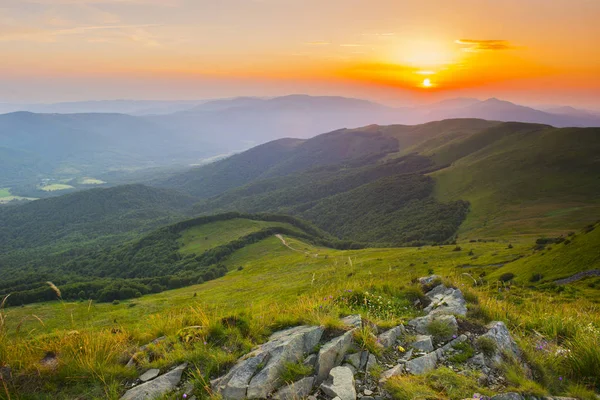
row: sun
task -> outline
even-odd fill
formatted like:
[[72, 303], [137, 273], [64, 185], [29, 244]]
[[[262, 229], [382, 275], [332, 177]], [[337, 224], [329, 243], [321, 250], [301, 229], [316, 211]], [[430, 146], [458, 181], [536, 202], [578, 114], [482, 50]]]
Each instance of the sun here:
[[428, 78], [427, 78], [423, 80], [422, 85], [423, 87], [428, 88], [432, 87], [433, 86], [431, 80]]

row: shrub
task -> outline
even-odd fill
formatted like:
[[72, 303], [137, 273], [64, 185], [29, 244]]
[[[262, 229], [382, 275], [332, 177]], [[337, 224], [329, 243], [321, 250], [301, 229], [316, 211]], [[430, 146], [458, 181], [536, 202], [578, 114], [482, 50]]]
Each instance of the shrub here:
[[504, 282], [508, 282], [515, 278], [516, 275], [514, 273], [508, 272], [503, 274], [499, 277], [500, 282], [501, 281]]
[[454, 346], [454, 350], [458, 352], [447, 358], [450, 362], [462, 364], [472, 357], [473, 357], [474, 353], [474, 349], [472, 345], [467, 341], [465, 342], [459, 343]]
[[239, 266], [237, 269], [238, 271], [242, 271], [244, 269], [243, 266]]
[[429, 334], [433, 336], [435, 341], [439, 342], [449, 338], [456, 332], [455, 327], [447, 322], [437, 319], [433, 319], [428, 325], [426, 329]]
[[492, 319], [488, 312], [484, 308], [479, 305], [475, 304], [470, 304], [468, 305], [467, 316], [468, 318], [477, 320], [485, 322], [490, 322]]
[[510, 244], [506, 247], [509, 249], [513, 249], [513, 245], [511, 244]]
[[452, 250], [456, 252], [457, 252], [462, 250], [463, 249], [459, 246], [457, 246]]
[[480, 336], [476, 341], [476, 347], [487, 357], [491, 357], [495, 354], [497, 349], [497, 345], [495, 341], [492, 339], [488, 337], [484, 336]]
[[535, 273], [530, 277], [529, 282], [536, 283], [534, 282], [539, 282], [543, 277], [543, 275], [539, 273]]
[[377, 341], [377, 337], [373, 333], [369, 326], [364, 326], [354, 332], [354, 338], [356, 343], [361, 349], [366, 350], [375, 355], [380, 356], [382, 351], [382, 347]]

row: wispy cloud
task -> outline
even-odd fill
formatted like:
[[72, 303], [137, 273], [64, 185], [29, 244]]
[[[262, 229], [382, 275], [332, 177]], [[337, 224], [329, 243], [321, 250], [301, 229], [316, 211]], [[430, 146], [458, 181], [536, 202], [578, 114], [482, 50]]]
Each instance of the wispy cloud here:
[[466, 52], [496, 51], [501, 50], [508, 50], [514, 48], [511, 43], [505, 40], [486, 40], [464, 39], [459, 39], [454, 42], [464, 47], [461, 49]]

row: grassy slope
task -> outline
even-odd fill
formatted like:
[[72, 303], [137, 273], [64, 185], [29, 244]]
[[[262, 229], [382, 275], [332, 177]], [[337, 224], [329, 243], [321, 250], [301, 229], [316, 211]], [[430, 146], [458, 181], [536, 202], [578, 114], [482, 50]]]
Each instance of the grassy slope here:
[[[558, 129], [532, 125], [523, 129], [514, 129], [514, 124], [504, 124], [461, 142], [460, 146], [453, 144], [445, 148], [446, 154], [455, 154], [448, 159], [460, 157], [464, 153], [471, 153], [455, 162], [452, 166], [432, 174], [437, 181], [436, 192], [437, 198], [445, 200], [459, 199], [468, 200], [472, 205], [471, 211], [460, 231], [470, 237], [514, 235], [553, 235], [578, 228], [597, 219], [600, 214], [600, 161], [597, 156], [600, 151], [600, 130], [596, 128], [578, 129]], [[502, 128], [512, 128], [503, 133]]]
[[212, 248], [226, 244], [234, 240], [269, 227], [284, 227], [289, 229], [298, 230], [291, 225], [284, 223], [244, 219], [238, 218], [233, 220], [222, 221], [190, 228], [184, 231], [180, 240], [182, 246], [178, 251], [183, 254], [200, 254]]
[[600, 268], [600, 226], [596, 226], [594, 230], [589, 233], [581, 232], [567, 238], [571, 242], [547, 245], [545, 250], [537, 252], [532, 256], [510, 263], [494, 272], [490, 277], [492, 279], [497, 278], [502, 274], [510, 272], [516, 275], [515, 279], [521, 283], [527, 283], [532, 275], [540, 273], [544, 277], [536, 284], [542, 284], [571, 276], [577, 273]]

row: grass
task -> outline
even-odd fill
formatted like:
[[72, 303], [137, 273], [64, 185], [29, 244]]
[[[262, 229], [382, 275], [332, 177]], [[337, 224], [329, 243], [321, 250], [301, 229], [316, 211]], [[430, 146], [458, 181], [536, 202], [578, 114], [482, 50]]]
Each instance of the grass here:
[[229, 220], [220, 221], [190, 228], [183, 232], [180, 241], [182, 245], [179, 251], [183, 254], [200, 254], [212, 248], [226, 244], [234, 240], [269, 227], [285, 227], [293, 230], [300, 231], [289, 224], [284, 223], [237, 218]]
[[[225, 277], [198, 285], [147, 296], [115, 305], [89, 302], [52, 302], [5, 309], [4, 339], [0, 343], [0, 353], [16, 374], [27, 378], [8, 387], [12, 394], [19, 392], [21, 398], [41, 398], [43, 392], [53, 399], [73, 398], [85, 393], [86, 398], [118, 398], [123, 382], [136, 374], [124, 368], [122, 362], [134, 353], [137, 347], [165, 334], [170, 345], [156, 350], [159, 356], [154, 360], [143, 360], [140, 368], [163, 368], [185, 361], [191, 362], [194, 382], [208, 381], [222, 373], [254, 345], [265, 341], [272, 331], [299, 324], [321, 324], [336, 328], [340, 316], [358, 312], [366, 319], [389, 326], [419, 315], [418, 311], [409, 306], [415, 293], [414, 278], [426, 275], [430, 269], [462, 289], [469, 288], [471, 302], [482, 309], [489, 318], [505, 321], [520, 340], [525, 352], [535, 354], [539, 372], [544, 370], [543, 382], [558, 382], [559, 375], [565, 378], [565, 385], [546, 385], [555, 393], [567, 393], [567, 385], [578, 385], [588, 390], [598, 384], [594, 377], [599, 346], [588, 338], [591, 329], [600, 328], [600, 307], [585, 299], [572, 299], [568, 293], [546, 293], [515, 284], [509, 291], [500, 291], [490, 278], [487, 284], [475, 286], [465, 272], [477, 277], [483, 271], [494, 271], [498, 267], [483, 267], [530, 254], [531, 241], [512, 240], [513, 247], [509, 249], [506, 242], [478, 242], [468, 244], [479, 257], [476, 261], [465, 251], [453, 252], [454, 246], [432, 246], [417, 248], [348, 250], [342, 251], [315, 247], [296, 239], [285, 237], [291, 246], [320, 256], [314, 257], [286, 248], [275, 236], [242, 248], [224, 261], [230, 272]], [[443, 371], [424, 382], [415, 377], [411, 387], [391, 390], [398, 399], [420, 392], [427, 398], [455, 398], [472, 389], [472, 377], [453, 377]], [[534, 346], [539, 337], [570, 351], [573, 357], [563, 357], [558, 364], [552, 353], [537, 353]], [[57, 371], [44, 371], [38, 376], [39, 361], [48, 350], [58, 352], [60, 362]], [[363, 344], [368, 349], [371, 345], [369, 332], [362, 332]], [[184, 328], [195, 325], [204, 327], [195, 332]], [[395, 299], [399, 302], [389, 309], [386, 302]], [[365, 298], [373, 300], [373, 307], [364, 306]], [[527, 382], [515, 381], [514, 386], [533, 385]], [[363, 303], [357, 305], [355, 298], [361, 298]]]
[[0, 198], [10, 197], [11, 196], [11, 192], [10, 189], [6, 188], [0, 188]]
[[89, 177], [84, 177], [78, 180], [78, 182], [79, 184], [84, 185], [98, 185], [105, 184], [106, 182], [101, 180]]
[[70, 185], [57, 183], [58, 184], [54, 184], [42, 185], [38, 186], [38, 189], [43, 191], [50, 192], [66, 190], [70, 189], [74, 189], [74, 187]]
[[305, 377], [310, 375], [313, 371], [312, 367], [308, 365], [304, 365], [301, 361], [297, 362], [290, 362], [285, 364], [282, 372], [280, 376], [280, 380], [286, 383], [292, 383], [297, 381]]

